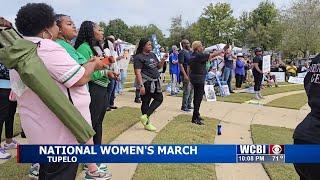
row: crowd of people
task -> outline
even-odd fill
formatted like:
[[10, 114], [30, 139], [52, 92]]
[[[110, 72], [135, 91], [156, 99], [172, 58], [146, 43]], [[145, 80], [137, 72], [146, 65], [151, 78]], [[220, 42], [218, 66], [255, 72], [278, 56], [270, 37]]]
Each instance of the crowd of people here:
[[[122, 94], [126, 80], [128, 66], [130, 61], [129, 50], [124, 49], [122, 53], [113, 34], [104, 34], [103, 29], [97, 24], [91, 21], [82, 21], [78, 32], [71, 16], [63, 14], [56, 14], [51, 6], [43, 3], [29, 3], [18, 10], [15, 25], [25, 39], [37, 44], [37, 53], [55, 82], [94, 130], [96, 134], [85, 144], [102, 144], [103, 122], [107, 112], [117, 108], [115, 100], [117, 94]], [[135, 53], [132, 58], [134, 67], [136, 96], [134, 101], [141, 104], [141, 113], [140, 120], [146, 130], [155, 132], [157, 128], [150, 122], [150, 117], [163, 101], [162, 83], [165, 79], [165, 73], [168, 65], [171, 81], [171, 96], [177, 95], [182, 88], [183, 93], [181, 110], [188, 113], [193, 109], [192, 123], [196, 125], [204, 125], [203, 119], [200, 115], [200, 108], [204, 93], [205, 84], [216, 85], [227, 85], [229, 93], [235, 93], [232, 84], [234, 77], [236, 89], [240, 89], [245, 82], [254, 87], [256, 99], [262, 99], [261, 90], [264, 80], [269, 85], [276, 84], [276, 78], [270, 74], [262, 73], [263, 53], [262, 48], [255, 48], [254, 55], [241, 53], [233, 54], [228, 44], [221, 49], [215, 49], [205, 54], [203, 44], [199, 41], [195, 41], [191, 44], [187, 39], [182, 39], [180, 49], [176, 46], [172, 46], [170, 53], [166, 53], [165, 49], [161, 47], [161, 55], [159, 59], [152, 51], [152, 41], [148, 38], [141, 38]], [[14, 84], [23, 84], [17, 71], [8, 69], [0, 62], [0, 134], [4, 123], [5, 125], [5, 141], [4, 148], [0, 147], [0, 159], [7, 159], [12, 156], [5, 150], [17, 148], [18, 142], [13, 139], [13, 123], [17, 105], [21, 121], [21, 125], [30, 144], [78, 144], [77, 140], [69, 130], [29, 87], [22, 86], [10, 86]], [[75, 179], [78, 167], [77, 163], [49, 163], [47, 164], [33, 164], [30, 169], [30, 176], [42, 179]], [[112, 175], [105, 164], [88, 163], [84, 165], [85, 173], [85, 179], [110, 179]], [[283, 70], [289, 76], [297, 76], [297, 69], [292, 62], [286, 65], [280, 59], [276, 59], [272, 62], [271, 71], [278, 71]], [[11, 23], [1, 18], [1, 26], [12, 27]], [[301, 69], [307, 71], [308, 65]]]

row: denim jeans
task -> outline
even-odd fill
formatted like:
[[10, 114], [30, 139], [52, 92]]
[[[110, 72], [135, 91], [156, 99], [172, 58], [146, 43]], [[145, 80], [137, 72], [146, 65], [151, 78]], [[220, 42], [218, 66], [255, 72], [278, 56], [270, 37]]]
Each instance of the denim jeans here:
[[193, 87], [189, 81], [183, 81], [183, 95], [182, 104], [182, 108], [186, 108], [191, 107], [191, 105], [193, 97], [194, 91], [193, 92]]
[[108, 105], [110, 105], [107, 107], [114, 106], [115, 92], [117, 84], [117, 81], [115, 79], [111, 79], [110, 77], [110, 82], [107, 88], [108, 97], [109, 103]]
[[230, 93], [232, 90], [231, 82], [232, 78], [232, 71], [233, 69], [226, 67], [225, 66], [222, 76], [222, 81], [226, 81], [228, 85]]
[[171, 93], [176, 93], [177, 84], [178, 82], [177, 83], [178, 78], [177, 80], [177, 74], [171, 74]]
[[126, 82], [127, 74], [127, 70], [121, 69], [120, 70], [120, 81], [117, 82], [116, 94], [117, 93], [122, 93], [124, 89], [124, 83]]

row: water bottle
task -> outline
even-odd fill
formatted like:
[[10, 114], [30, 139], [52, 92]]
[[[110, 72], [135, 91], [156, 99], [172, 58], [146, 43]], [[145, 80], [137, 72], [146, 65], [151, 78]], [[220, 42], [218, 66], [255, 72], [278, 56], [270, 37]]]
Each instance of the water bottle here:
[[221, 135], [222, 133], [222, 126], [223, 125], [219, 124], [217, 126], [217, 135]]

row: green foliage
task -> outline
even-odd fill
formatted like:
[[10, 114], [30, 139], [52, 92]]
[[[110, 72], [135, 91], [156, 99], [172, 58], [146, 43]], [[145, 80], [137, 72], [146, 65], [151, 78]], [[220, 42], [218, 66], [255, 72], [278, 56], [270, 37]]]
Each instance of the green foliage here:
[[117, 38], [125, 40], [126, 39], [128, 35], [128, 31], [129, 27], [128, 26], [123, 20], [119, 19], [115, 19], [110, 21], [109, 21], [108, 25], [105, 26], [105, 23], [99, 23], [101, 27], [105, 28], [104, 29], [104, 32], [105, 36], [113, 35]]
[[110, 21], [109, 20], [108, 26], [106, 23], [102, 22], [99, 23], [100, 27], [104, 28], [104, 34], [105, 36], [114, 35], [117, 39], [119, 38], [130, 43], [135, 44], [143, 37], [145, 37], [150, 38], [152, 34], [156, 34], [157, 36], [158, 41], [161, 45], [165, 43], [164, 35], [160, 29], [155, 25], [151, 24], [147, 26], [136, 25], [129, 27], [123, 20], [119, 19], [115, 19]]
[[300, 0], [295, 2], [294, 2], [292, 6], [286, 10], [282, 17], [282, 21], [285, 27], [284, 37], [282, 43], [284, 52], [289, 56], [292, 55], [296, 55], [300, 54], [307, 57], [310, 52], [314, 53], [320, 50], [319, 42], [320, 38], [319, 34], [320, 32], [320, 18], [319, 20], [320, 12], [320, 5], [319, 0]]
[[210, 3], [204, 10], [202, 14], [199, 19], [199, 29], [201, 33], [201, 39], [205, 45], [210, 45], [219, 43], [226, 42], [233, 39], [237, 20], [232, 15], [233, 11], [231, 8], [230, 4], [224, 3], [218, 3], [214, 5], [214, 4]]

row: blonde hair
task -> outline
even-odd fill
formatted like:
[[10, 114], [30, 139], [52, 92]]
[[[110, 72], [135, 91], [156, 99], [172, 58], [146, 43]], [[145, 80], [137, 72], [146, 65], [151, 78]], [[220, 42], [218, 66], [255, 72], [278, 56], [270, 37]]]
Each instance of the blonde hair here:
[[201, 41], [194, 41], [192, 44], [192, 48], [194, 52], [197, 48], [198, 48], [202, 46], [202, 45]]

